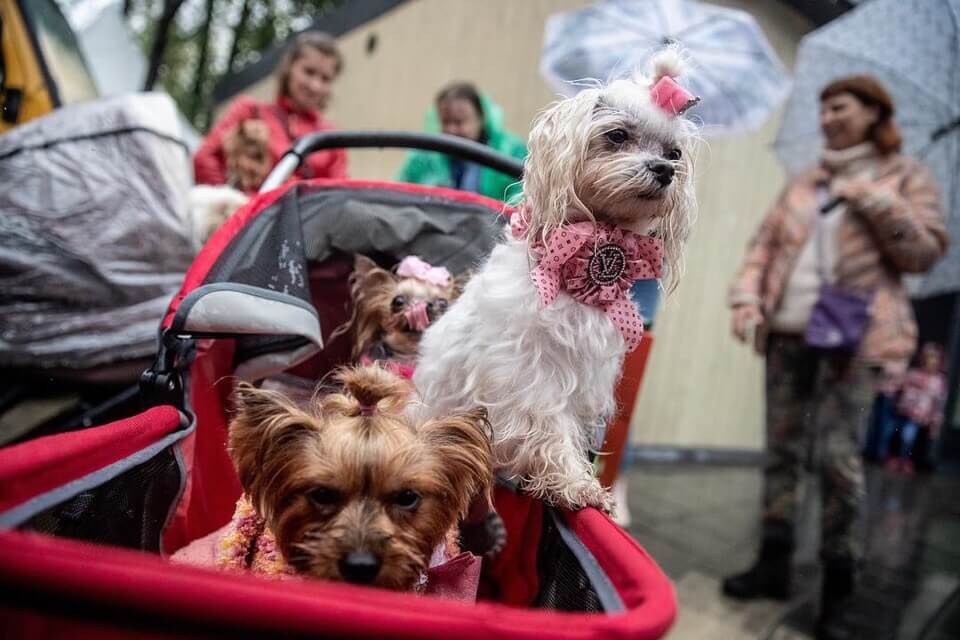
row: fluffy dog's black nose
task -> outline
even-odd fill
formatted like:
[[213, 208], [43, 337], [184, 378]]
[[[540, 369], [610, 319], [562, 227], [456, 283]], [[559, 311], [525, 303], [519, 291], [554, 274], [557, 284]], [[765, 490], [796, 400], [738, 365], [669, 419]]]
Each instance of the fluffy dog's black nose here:
[[661, 161], [651, 161], [647, 166], [649, 170], [653, 173], [657, 181], [663, 186], [665, 186], [671, 183], [675, 173], [675, 169], [672, 163]]
[[381, 565], [381, 559], [377, 556], [370, 552], [365, 550], [354, 550], [342, 556], [338, 563], [339, 571], [346, 581], [358, 584], [369, 584], [375, 579], [379, 572]]

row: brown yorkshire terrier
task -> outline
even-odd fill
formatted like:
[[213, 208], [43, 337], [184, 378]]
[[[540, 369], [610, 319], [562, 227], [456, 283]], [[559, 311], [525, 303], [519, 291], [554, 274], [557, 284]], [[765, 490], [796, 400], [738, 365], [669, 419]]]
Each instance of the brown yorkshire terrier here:
[[360, 361], [384, 361], [392, 364], [397, 373], [409, 378], [416, 362], [421, 335], [428, 326], [443, 314], [458, 295], [462, 285], [461, 278], [454, 279], [445, 268], [432, 266], [415, 256], [410, 256], [401, 261], [395, 273], [381, 268], [373, 260], [357, 254], [350, 284], [353, 312], [348, 323], [336, 331], [335, 336], [351, 330], [353, 340], [352, 357]]
[[[289, 573], [407, 591], [420, 585], [432, 558], [441, 550], [448, 559], [457, 553], [455, 541], [458, 523], [476, 497], [489, 500], [493, 475], [488, 423], [482, 410], [415, 423], [404, 412], [415, 390], [408, 381], [376, 365], [341, 369], [335, 377], [344, 392], [315, 399], [307, 410], [299, 407], [280, 393], [260, 390], [244, 382], [238, 385], [236, 414], [230, 426], [229, 448], [245, 493], [238, 506], [238, 516], [244, 505], [256, 515], [251, 521], [234, 519], [234, 531], [254, 531], [257, 536], [268, 536], [275, 547], [247, 539], [233, 556], [246, 559], [245, 568], [270, 573]], [[251, 556], [276, 551], [274, 560]]]
[[227, 168], [227, 180], [229, 185], [248, 194], [257, 192], [269, 174], [274, 164], [274, 159], [269, 150], [269, 128], [263, 120], [251, 118], [241, 121], [226, 134], [223, 145]]

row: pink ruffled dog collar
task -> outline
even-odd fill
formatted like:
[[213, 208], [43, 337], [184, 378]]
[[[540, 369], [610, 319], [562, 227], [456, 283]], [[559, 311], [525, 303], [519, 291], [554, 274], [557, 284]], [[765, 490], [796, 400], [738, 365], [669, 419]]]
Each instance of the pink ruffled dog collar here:
[[[563, 290], [579, 302], [602, 308], [626, 341], [627, 351], [632, 351], [639, 345], [643, 331], [643, 321], [630, 297], [630, 288], [635, 280], [659, 278], [662, 270], [663, 252], [662, 240], [628, 231], [605, 223], [582, 222], [561, 227], [552, 232], [545, 243], [535, 240], [529, 240], [539, 260], [529, 275], [539, 294], [542, 307], [550, 305]], [[527, 226], [520, 209], [512, 216], [511, 227], [514, 238], [524, 238], [527, 233]]]

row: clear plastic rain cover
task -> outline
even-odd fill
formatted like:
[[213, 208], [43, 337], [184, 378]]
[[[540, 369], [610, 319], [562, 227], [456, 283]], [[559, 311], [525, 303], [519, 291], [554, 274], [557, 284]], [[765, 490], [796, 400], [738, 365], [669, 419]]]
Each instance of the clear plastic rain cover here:
[[84, 369], [144, 358], [155, 351], [159, 321], [192, 258], [186, 197], [191, 184], [189, 154], [179, 135], [175, 106], [167, 95], [150, 93], [125, 96], [69, 106], [15, 128], [0, 137], [0, 367]]

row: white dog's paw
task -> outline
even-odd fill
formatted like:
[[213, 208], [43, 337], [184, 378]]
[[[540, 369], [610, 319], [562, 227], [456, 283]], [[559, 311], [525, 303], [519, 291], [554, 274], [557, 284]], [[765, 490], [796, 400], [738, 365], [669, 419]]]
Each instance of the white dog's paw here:
[[571, 510], [577, 510], [586, 507], [594, 507], [608, 514], [612, 513], [615, 504], [613, 496], [608, 489], [604, 488], [596, 477], [591, 479], [579, 481], [566, 487], [556, 496], [558, 505]]

